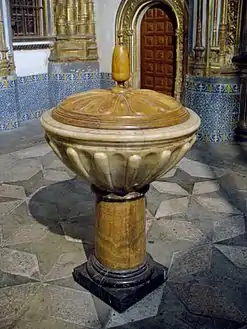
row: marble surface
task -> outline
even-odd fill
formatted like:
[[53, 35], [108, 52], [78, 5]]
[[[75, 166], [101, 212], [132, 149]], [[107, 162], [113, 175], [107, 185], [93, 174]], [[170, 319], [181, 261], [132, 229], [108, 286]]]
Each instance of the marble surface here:
[[[46, 138], [47, 142], [59, 159], [75, 172], [89, 183], [99, 189], [113, 193], [118, 193], [119, 190], [128, 193], [133, 193], [133, 185], [137, 191], [148, 185], [155, 179], [175, 166], [183, 157], [194, 144], [196, 140], [196, 133], [200, 125], [200, 118], [191, 110], [187, 109], [189, 117], [186, 121], [166, 127], [143, 129], [108, 129], [108, 124], [102, 128], [98, 129], [94, 127], [83, 127], [68, 124], [66, 118], [60, 122], [60, 119], [67, 115], [59, 113], [65, 108], [65, 112], [76, 102], [78, 108], [83, 108], [85, 100], [83, 95], [74, 95], [62, 103], [58, 109], [46, 111], [42, 116], [40, 121], [46, 134]], [[171, 187], [165, 186], [163, 190], [169, 189], [175, 193], [182, 193], [177, 191], [180, 187], [170, 183]], [[97, 108], [95, 117], [99, 116], [98, 120], [103, 122], [105, 119], [100, 118], [102, 113], [107, 115], [107, 111], [104, 113]], [[173, 105], [169, 98], [164, 100], [164, 104], [172, 108]], [[114, 118], [119, 109], [117, 107], [113, 109], [112, 118]], [[87, 115], [80, 110], [79, 117]], [[163, 187], [157, 186], [158, 190], [161, 191]], [[124, 120], [124, 113], [119, 123]], [[110, 96], [109, 105], [113, 101]], [[153, 97], [146, 96], [148, 99]], [[159, 181], [156, 185], [160, 185]], [[107, 95], [105, 99], [108, 100]]]
[[87, 184], [73, 175], [55, 156], [43, 139], [39, 123], [34, 121], [12, 132], [0, 133], [0, 317], [0, 328], [7, 329], [98, 329], [109, 328], [132, 329], [136, 328], [189, 329], [245, 329], [247, 325], [247, 235], [246, 230], [247, 198], [247, 148], [243, 145], [197, 144], [177, 166], [172, 172], [161, 177], [152, 184], [147, 195], [147, 250], [155, 259], [169, 268], [167, 282], [124, 313], [119, 314], [93, 296], [73, 281], [71, 274], [73, 267], [85, 261], [92, 250], [94, 233], [94, 197]]

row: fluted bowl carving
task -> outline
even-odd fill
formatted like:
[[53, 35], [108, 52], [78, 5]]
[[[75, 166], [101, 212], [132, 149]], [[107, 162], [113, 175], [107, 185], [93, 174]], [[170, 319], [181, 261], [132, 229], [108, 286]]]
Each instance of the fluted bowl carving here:
[[191, 147], [196, 139], [196, 132], [200, 124], [200, 119], [194, 112], [188, 109], [190, 115], [188, 120], [180, 124], [169, 127], [130, 131], [95, 129], [75, 127], [58, 122], [51, 115], [52, 110], [45, 112], [41, 118], [41, 122], [46, 132], [46, 137], [47, 141], [60, 160], [74, 172], [86, 180], [100, 189], [116, 194], [121, 193], [127, 193], [138, 190], [148, 184], [174, 167]]

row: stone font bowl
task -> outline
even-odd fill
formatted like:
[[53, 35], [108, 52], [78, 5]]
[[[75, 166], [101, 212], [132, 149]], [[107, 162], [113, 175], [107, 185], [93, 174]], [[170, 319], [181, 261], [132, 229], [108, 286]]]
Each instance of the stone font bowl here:
[[191, 147], [196, 139], [195, 135], [200, 123], [199, 117], [192, 111], [188, 110], [190, 116], [188, 120], [180, 124], [168, 127], [139, 130], [105, 130], [77, 127], [64, 124], [57, 121], [51, 116], [52, 110], [43, 114], [41, 122], [46, 132], [46, 139], [50, 146], [63, 163], [74, 172], [98, 188], [116, 194], [123, 193], [127, 193], [138, 190], [152, 182], [158, 177], [164, 174], [174, 167]]

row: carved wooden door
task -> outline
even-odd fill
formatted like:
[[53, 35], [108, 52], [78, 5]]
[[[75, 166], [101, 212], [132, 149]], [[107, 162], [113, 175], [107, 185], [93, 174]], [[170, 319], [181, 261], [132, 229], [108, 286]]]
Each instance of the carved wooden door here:
[[150, 89], [170, 95], [174, 95], [175, 69], [176, 45], [175, 33], [176, 23], [174, 15], [170, 8], [166, 6], [157, 6], [149, 9], [145, 14], [142, 20], [141, 27], [141, 88]]

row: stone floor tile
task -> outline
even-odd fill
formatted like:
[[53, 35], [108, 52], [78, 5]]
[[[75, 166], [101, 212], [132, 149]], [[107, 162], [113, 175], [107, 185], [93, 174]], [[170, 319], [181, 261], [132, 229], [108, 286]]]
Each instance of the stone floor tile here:
[[180, 251], [174, 252], [172, 257], [171, 262], [168, 273], [168, 277], [170, 281], [177, 280], [181, 280], [186, 279], [187, 276], [199, 272], [207, 271], [210, 269], [211, 265], [212, 251], [212, 247], [210, 243], [199, 243], [194, 245], [187, 251]]
[[146, 208], [145, 211], [145, 219], [146, 229], [146, 233], [148, 232], [150, 227], [151, 227], [152, 224], [155, 220], [154, 216], [152, 215], [150, 211]]
[[0, 271], [0, 288], [11, 287], [11, 286], [22, 285], [22, 284], [38, 282], [38, 280], [23, 276], [19, 275], [17, 275], [5, 272], [1, 270]]
[[246, 191], [247, 189], [247, 172], [246, 174], [242, 174], [238, 172], [234, 172], [232, 171], [221, 177], [220, 182], [226, 189], [230, 186], [234, 189], [237, 190], [242, 190]]
[[24, 319], [19, 321], [13, 326], [11, 326], [11, 329], [60, 329], [88, 329], [84, 326], [80, 326], [55, 319], [51, 318], [41, 320], [37, 321], [35, 318], [31, 320], [29, 319]]
[[3, 227], [0, 223], [0, 247], [4, 246], [3, 245]]
[[195, 183], [192, 193], [196, 195], [197, 194], [203, 194], [215, 192], [219, 190], [220, 186], [217, 182], [213, 181], [206, 181], [202, 182], [199, 182]]
[[222, 244], [227, 245], [238, 246], [247, 247], [247, 232], [242, 233], [244, 234], [238, 234], [240, 235], [236, 236], [219, 241], [217, 241], [217, 244]]
[[171, 325], [171, 322], [167, 319], [162, 316], [158, 316], [160, 317], [152, 317], [150, 318], [137, 321], [120, 326], [115, 327], [114, 329], [193, 329], [195, 328], [179, 319], [174, 319], [173, 323]]
[[208, 239], [215, 242], [223, 240], [229, 237], [234, 237], [245, 232], [245, 219], [244, 215], [232, 214], [215, 212], [213, 211], [209, 211], [198, 204], [192, 199], [187, 212], [186, 218], [199, 228]]
[[163, 293], [163, 288], [164, 286], [162, 285], [154, 291], [148, 295], [136, 304], [121, 314], [113, 310], [110, 319], [106, 325], [105, 324], [105, 328], [113, 328], [116, 326], [122, 325], [143, 319], [151, 317], [157, 315]]
[[212, 249], [212, 257], [210, 273], [206, 273], [205, 272], [204, 277], [208, 277], [208, 280], [211, 284], [213, 280], [213, 282], [217, 282], [223, 285], [227, 285], [227, 282], [231, 282], [233, 286], [236, 285], [236, 286], [241, 284], [242, 283], [246, 284], [246, 280], [245, 273], [240, 269], [223, 254], [220, 250], [214, 247]]
[[0, 258], [1, 260], [0, 265], [0, 269], [5, 272], [16, 275], [24, 276], [30, 278], [38, 279], [39, 277], [39, 266], [38, 261], [36, 255], [29, 253], [8, 248], [0, 248]]
[[[52, 152], [48, 158], [48, 156], [44, 157], [43, 157], [41, 161], [44, 167], [44, 170], [64, 170], [69, 171], [69, 170], [61, 160], [55, 156], [54, 152]], [[74, 173], [73, 175], [75, 175]]]
[[49, 286], [49, 298], [51, 310], [50, 311], [53, 318], [66, 322], [90, 328], [97, 329], [101, 327], [94, 305], [93, 300], [91, 294], [84, 292], [67, 288], [60, 287], [56, 286]]
[[18, 206], [10, 215], [3, 217], [8, 221], [9, 221], [9, 217], [11, 216], [17, 220], [20, 224], [30, 224], [34, 223], [33, 220], [34, 220], [32, 216], [31, 218], [30, 210], [29, 212], [27, 200], [18, 205]]
[[190, 313], [182, 302], [172, 291], [169, 287], [169, 281], [164, 288], [163, 295], [158, 315], [171, 325], [171, 327], [176, 324], [176, 321], [180, 321], [180, 329], [184, 328], [184, 325], [188, 325], [195, 329], [236, 329], [240, 328], [241, 324], [237, 322], [226, 320], [214, 318], [209, 318], [202, 316], [200, 316]]
[[216, 243], [215, 247], [220, 250], [223, 254], [233, 262], [237, 267], [246, 269], [247, 267], [247, 247], [236, 246], [232, 246], [222, 245], [224, 244], [218, 245]]
[[0, 217], [2, 217], [14, 211], [14, 209], [16, 209], [22, 202], [22, 200], [15, 200], [17, 201], [0, 202]]
[[[86, 292], [87, 290], [74, 281], [72, 274], [71, 276], [72, 271], [71, 270], [70, 276], [64, 278], [51, 280], [46, 282], [50, 284], [48, 285], [62, 286], [60, 287], [70, 288], [72, 289]], [[78, 265], [83, 262], [80, 262], [76, 265]]]
[[95, 214], [92, 214], [92, 215], [76, 217], [65, 220], [60, 223], [67, 241], [76, 242], [81, 244], [82, 242], [92, 244], [94, 241], [95, 219]]
[[95, 210], [95, 197], [91, 191], [90, 186], [84, 182], [76, 179], [72, 179], [67, 181], [55, 183], [48, 186], [40, 190], [35, 194], [32, 197], [29, 202], [29, 209], [33, 217], [40, 221], [45, 221], [48, 219], [53, 219], [53, 220], [70, 218], [74, 217], [92, 215]]
[[78, 252], [66, 252], [61, 254], [56, 262], [53, 266], [50, 271], [44, 278], [45, 281], [53, 280], [63, 278], [71, 277], [74, 267], [75, 267], [87, 261], [84, 251], [81, 247]]
[[151, 184], [149, 190], [146, 194], [146, 206], [152, 215], [154, 216], [162, 201], [173, 198], [175, 196], [164, 194], [159, 193]]
[[0, 182], [14, 182], [23, 180], [27, 180], [38, 173], [41, 169], [41, 165], [39, 160], [37, 159], [23, 159], [21, 160], [13, 160], [11, 161], [3, 167], [3, 166], [0, 159]]
[[205, 236], [203, 234], [192, 222], [188, 221], [183, 221], [180, 219], [177, 220], [175, 216], [172, 218], [161, 218], [155, 221], [149, 231], [148, 240], [158, 240], [162, 241], [171, 240], [181, 240], [198, 241], [205, 240]]
[[192, 247], [195, 242], [194, 241], [184, 240], [175, 240], [173, 241], [169, 240], [165, 241], [155, 240], [150, 240], [148, 235], [147, 251], [156, 261], [169, 268], [172, 258], [174, 252], [184, 250], [188, 250]]
[[212, 238], [214, 242], [215, 242], [235, 237], [245, 233], [245, 217], [242, 215], [231, 215], [226, 217], [222, 217], [218, 216], [218, 218], [213, 220], [213, 233]]
[[181, 317], [181, 328], [183, 328], [183, 323], [186, 323], [187, 325], [191, 325], [193, 329], [222, 329], [238, 329], [240, 328], [242, 324], [238, 322], [210, 317], [212, 318], [201, 316], [195, 315], [191, 313], [187, 312], [185, 312]]
[[16, 245], [14, 246], [16, 250], [22, 251], [33, 254], [37, 257], [39, 266], [40, 275], [43, 280], [50, 272], [51, 279], [67, 277], [68, 273], [68, 269], [73, 267], [75, 260], [71, 263], [71, 259], [67, 258], [67, 264], [65, 260], [67, 252], [73, 260], [73, 253], [76, 259], [80, 260], [79, 264], [84, 262], [86, 258], [83, 246], [81, 244], [69, 242], [65, 239], [63, 235], [58, 234], [62, 234], [62, 230], [55, 233], [49, 232], [44, 238], [40, 240], [35, 242]]
[[170, 170], [165, 174], [164, 174], [157, 178], [157, 181], [161, 181], [166, 179], [167, 178], [173, 177], [175, 175], [177, 168], [176, 166], [175, 168], [173, 168]]
[[166, 179], [167, 182], [170, 182], [178, 184], [180, 186], [190, 194], [192, 193], [195, 182], [209, 180], [205, 178], [195, 177], [194, 177], [190, 175], [186, 172], [179, 168], [176, 170], [176, 174], [172, 177]]
[[49, 181], [44, 178], [43, 173], [41, 170], [34, 175], [29, 178], [24, 180], [20, 180], [16, 182], [19, 185], [24, 187], [25, 192], [28, 197], [34, 193], [38, 193], [36, 192], [43, 187], [52, 183], [52, 181]]
[[219, 168], [209, 166], [203, 163], [185, 158], [183, 158], [179, 164], [179, 168], [183, 170], [192, 176], [205, 178], [209, 178], [213, 179], [221, 176], [224, 172], [225, 171]]
[[178, 198], [167, 200], [162, 201], [155, 215], [155, 218], [159, 218], [161, 217], [168, 216], [185, 213], [187, 209], [189, 202], [189, 198], [185, 197], [183, 198]]
[[39, 288], [39, 284], [25, 284], [23, 285], [13, 286], [0, 289], [0, 328], [7, 328], [21, 316], [25, 311], [28, 303], [33, 299]]
[[169, 286], [169, 282], [164, 285], [163, 292], [159, 308], [157, 315], [163, 317], [167, 319], [168, 318], [174, 319], [183, 317], [184, 315], [188, 313], [188, 312], [185, 307], [185, 306], [179, 299], [172, 291]]
[[223, 197], [214, 197], [198, 196], [197, 198], [196, 196], [196, 201], [205, 208], [210, 211], [212, 211], [224, 213], [242, 213], [237, 209], [235, 208], [233, 204], [231, 204], [228, 200]]
[[156, 181], [152, 183], [152, 185], [158, 192], [163, 193], [178, 195], [188, 195], [188, 192], [183, 189], [182, 187], [175, 183], [166, 182], [162, 182]]
[[[54, 306], [58, 308], [57, 314], [63, 312], [58, 307], [63, 303], [67, 304], [67, 308], [69, 311], [70, 303], [70, 299], [73, 294], [73, 290], [60, 287], [55, 287], [45, 284], [40, 284], [39, 288], [33, 296], [28, 300], [17, 321], [15, 321], [15, 328], [25, 329], [26, 328], [42, 328], [46, 329], [55, 328], [59, 329], [62, 328], [86, 328], [86, 326], [78, 326], [71, 321], [71, 316], [64, 320], [62, 319], [56, 319], [56, 315], [54, 311]], [[79, 292], [82, 300], [85, 295], [87, 301], [88, 293]], [[65, 296], [64, 301], [59, 300], [59, 295], [63, 296], [67, 291], [67, 296]], [[84, 315], [82, 308], [81, 317], [82, 319]], [[66, 313], [66, 306], [63, 311]], [[48, 327], [46, 328], [44, 327], [45, 323]], [[33, 327], [29, 327], [32, 323]], [[79, 308], [80, 304], [76, 307]]]
[[[39, 228], [44, 229], [44, 225], [39, 225], [35, 219], [28, 213], [27, 204], [26, 202], [23, 202], [10, 213], [10, 214], [2, 216], [0, 219], [0, 221], [2, 224], [2, 228], [3, 240], [8, 241], [6, 240], [11, 240], [15, 235], [18, 232], [23, 236], [21, 232], [22, 231], [24, 227], [28, 227], [31, 225], [37, 225], [38, 230], [39, 232]], [[31, 232], [31, 237], [29, 233], [29, 237], [32, 241], [33, 237]], [[24, 231], [25, 233], [25, 228]]]
[[180, 283], [179, 282], [173, 283], [173, 282], [168, 284], [174, 293], [175, 293], [185, 305], [188, 310], [194, 314], [206, 316], [210, 317], [214, 317], [226, 319], [239, 322], [243, 322], [247, 319], [242, 312], [233, 304], [229, 298], [225, 297], [220, 290], [215, 287], [205, 284], [201, 284], [196, 282], [192, 283], [188, 282]]
[[5, 246], [9, 246], [12, 245], [25, 243], [36, 242], [40, 240], [45, 237], [49, 229], [44, 226], [37, 223], [33, 223], [35, 224], [27, 225], [19, 225], [17, 231], [13, 230], [13, 226], [11, 227], [12, 229], [12, 235], [11, 233], [6, 237], [7, 233], [5, 236], [4, 234], [4, 238], [3, 242]]
[[51, 149], [49, 145], [45, 143], [43, 144], [42, 144], [23, 149], [13, 152], [12, 153], [13, 156], [19, 159], [30, 158], [37, 158], [45, 155], [50, 152], [51, 152]]
[[26, 198], [26, 194], [24, 189], [22, 186], [12, 185], [5, 184], [1, 184], [0, 187], [0, 196], [2, 197], [6, 197], [18, 199], [24, 199]]
[[71, 179], [71, 178], [76, 175], [71, 176], [68, 172], [64, 170], [59, 170], [47, 169], [45, 170], [44, 171], [44, 179], [52, 181], [54, 181], [58, 182], [59, 181], [63, 181]]
[[102, 328], [106, 328], [107, 323], [109, 322], [113, 312], [115, 311], [108, 305], [100, 300], [100, 299], [93, 295], [91, 295], [93, 300], [94, 304], [98, 317], [100, 324]]

